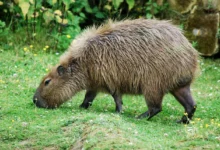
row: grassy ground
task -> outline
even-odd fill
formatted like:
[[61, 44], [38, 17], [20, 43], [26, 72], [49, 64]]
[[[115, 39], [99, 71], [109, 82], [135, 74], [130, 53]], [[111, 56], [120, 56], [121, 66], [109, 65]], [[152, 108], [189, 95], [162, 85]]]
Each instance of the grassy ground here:
[[40, 52], [36, 54], [29, 52], [28, 48], [21, 52], [1, 51], [0, 54], [0, 150], [19, 149], [43, 149], [47, 150], [58, 149], [164, 149], [220, 149], [220, 80], [220, 59], [210, 60], [212, 59], [202, 59], [200, 63], [201, 67], [201, 74], [194, 83], [192, 87], [192, 91], [195, 99], [197, 101], [198, 107], [193, 120], [190, 125], [184, 125], [175, 123], [183, 114], [183, 107], [170, 95], [165, 96], [163, 104], [163, 111], [149, 121], [145, 119], [138, 120], [134, 117], [147, 110], [144, 100], [142, 96], [123, 96], [124, 106], [124, 112], [120, 115], [114, 113], [115, 105], [111, 96], [103, 94], [99, 94], [90, 109], [86, 110], [78, 108], [84, 97], [84, 90], [73, 97], [72, 100], [66, 103], [59, 108], [54, 110], [49, 110], [36, 108], [32, 102], [32, 97], [43, 75], [47, 72], [50, 67], [58, 62], [58, 58], [60, 54]]

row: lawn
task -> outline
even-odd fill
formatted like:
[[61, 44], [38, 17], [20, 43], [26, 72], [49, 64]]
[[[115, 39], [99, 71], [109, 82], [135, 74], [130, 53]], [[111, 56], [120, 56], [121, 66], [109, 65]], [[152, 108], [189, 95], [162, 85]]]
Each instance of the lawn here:
[[220, 149], [220, 59], [201, 58], [200, 62], [201, 70], [200, 74], [192, 86], [192, 92], [198, 107], [193, 120], [190, 125], [177, 124], [176, 120], [180, 119], [184, 112], [183, 107], [169, 94], [165, 96], [163, 103], [163, 111], [149, 121], [145, 119], [136, 120], [136, 116], [147, 110], [143, 96], [123, 96], [123, 113], [119, 115], [114, 112], [115, 106], [114, 102], [111, 96], [104, 94], [99, 94], [95, 100], [92, 107], [87, 110], [79, 108], [84, 96], [84, 91], [77, 94], [68, 102], [64, 104], [59, 108], [54, 110], [40, 109], [35, 107], [32, 102], [33, 95], [43, 75], [47, 73], [51, 67], [57, 63], [61, 53], [40, 51], [38, 52], [32, 52], [29, 47], [15, 51], [8, 51], [0, 50], [0, 150], [21, 149], [43, 149], [47, 150], [60, 149], [164, 149]]

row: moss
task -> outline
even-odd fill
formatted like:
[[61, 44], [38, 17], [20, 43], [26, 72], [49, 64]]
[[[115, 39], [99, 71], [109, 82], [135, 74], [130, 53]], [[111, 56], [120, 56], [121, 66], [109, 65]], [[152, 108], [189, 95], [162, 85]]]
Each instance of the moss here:
[[203, 55], [209, 56], [214, 54], [217, 53], [218, 47], [218, 41], [217, 37], [219, 22], [219, 14], [217, 13], [205, 13], [201, 8], [200, 10], [198, 9], [189, 17], [186, 25], [186, 29], [187, 31], [186, 36], [192, 41], [197, 41], [198, 43], [198, 51]]
[[182, 13], [186, 13], [190, 11], [193, 5], [194, 6], [196, 4], [196, 0], [169, 0], [169, 2], [172, 8], [173, 9], [177, 11]]

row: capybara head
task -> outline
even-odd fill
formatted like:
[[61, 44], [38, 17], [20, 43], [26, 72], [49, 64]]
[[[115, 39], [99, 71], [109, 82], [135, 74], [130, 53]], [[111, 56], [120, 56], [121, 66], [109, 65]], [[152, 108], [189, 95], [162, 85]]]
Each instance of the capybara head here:
[[79, 76], [78, 72], [76, 65], [65, 67], [61, 65], [60, 65], [53, 68], [50, 73], [49, 73], [44, 77], [36, 91], [35, 94], [33, 98], [33, 102], [35, 103], [37, 107], [48, 108], [54, 108], [58, 107], [73, 96], [77, 90], [79, 86], [75, 85], [77, 84], [80, 77]]

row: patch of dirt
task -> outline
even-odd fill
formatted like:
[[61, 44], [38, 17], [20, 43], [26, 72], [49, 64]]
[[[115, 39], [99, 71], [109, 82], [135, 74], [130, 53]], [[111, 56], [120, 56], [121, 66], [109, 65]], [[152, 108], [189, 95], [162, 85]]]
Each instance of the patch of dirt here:
[[59, 150], [59, 148], [55, 147], [47, 147], [42, 150]]
[[28, 139], [26, 140], [24, 140], [20, 142], [19, 143], [20, 146], [32, 145], [33, 141]]
[[81, 134], [81, 138], [78, 139], [73, 145], [70, 149], [73, 150], [78, 150], [81, 149], [79, 150], [83, 149], [84, 143], [89, 133], [91, 135], [92, 132], [89, 126], [88, 127], [87, 123], [83, 129], [83, 133]]
[[125, 132], [120, 130], [116, 128], [108, 128], [101, 126], [94, 125], [92, 126], [88, 124], [83, 124], [85, 125], [83, 129], [83, 131], [80, 138], [72, 145], [70, 149], [73, 150], [77, 150], [86, 149], [90, 150], [91, 149], [115, 149], [122, 148], [123, 145], [123, 149], [129, 149], [140, 148], [138, 145], [144, 144], [137, 140], [139, 139], [127, 137]]

